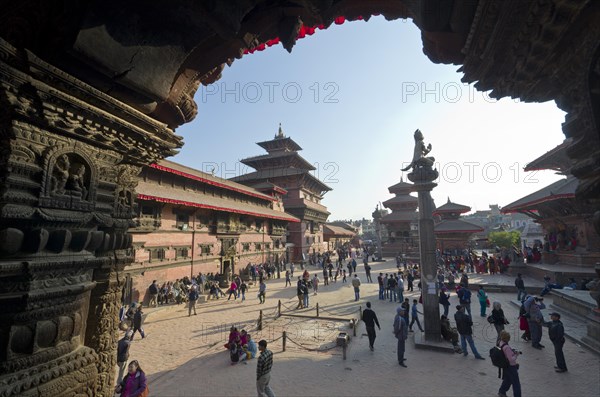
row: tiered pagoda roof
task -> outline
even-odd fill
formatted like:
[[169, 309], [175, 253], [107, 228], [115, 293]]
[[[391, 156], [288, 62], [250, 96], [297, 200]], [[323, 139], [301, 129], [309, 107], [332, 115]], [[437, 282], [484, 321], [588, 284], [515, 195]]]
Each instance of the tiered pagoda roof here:
[[439, 216], [442, 220], [451, 219], [458, 219], [461, 214], [471, 211], [471, 207], [451, 202], [450, 198], [448, 197], [447, 203], [435, 209], [432, 214], [434, 216]]
[[399, 183], [391, 186], [388, 189], [390, 193], [395, 194], [395, 196], [387, 200], [382, 203], [384, 207], [390, 209], [391, 213], [381, 218], [381, 223], [388, 223], [409, 224], [417, 219], [418, 198], [410, 195], [413, 190], [413, 184], [405, 182], [401, 179]]
[[309, 191], [312, 197], [290, 197], [287, 193], [283, 198], [284, 207], [287, 212], [303, 220], [311, 220], [324, 223], [329, 215], [326, 207], [314, 200], [316, 196], [319, 200], [325, 192], [332, 189], [310, 173], [316, 168], [302, 157], [298, 152], [301, 148], [293, 139], [284, 135], [280, 124], [278, 132], [273, 139], [257, 143], [269, 153], [240, 160], [244, 164], [256, 169], [256, 171], [231, 178], [231, 180], [249, 186], [258, 187], [260, 191], [273, 185], [285, 188], [288, 192], [296, 188]]
[[468, 212], [472, 209], [468, 206], [467, 206], [451, 202], [449, 197], [447, 203], [434, 210], [432, 215], [441, 217], [441, 221], [434, 226], [434, 230], [435, 234], [469, 234], [481, 232], [484, 228], [473, 223], [460, 219], [460, 215], [464, 213]]
[[262, 182], [268, 182], [277, 184], [277, 180], [292, 176], [297, 176], [299, 181], [302, 182], [304, 187], [320, 195], [332, 189], [308, 172], [315, 170], [315, 167], [300, 155], [298, 151], [303, 149], [293, 139], [284, 135], [280, 124], [278, 132], [272, 140], [256, 143], [268, 152], [267, 154], [250, 157], [239, 161], [244, 164], [256, 169], [256, 171], [246, 174], [231, 178], [232, 181], [239, 182], [248, 185], [255, 185]]

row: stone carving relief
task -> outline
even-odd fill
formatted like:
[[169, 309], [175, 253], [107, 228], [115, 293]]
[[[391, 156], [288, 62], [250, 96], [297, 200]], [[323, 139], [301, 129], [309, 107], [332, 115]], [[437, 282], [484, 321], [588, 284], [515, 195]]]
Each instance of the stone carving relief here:
[[96, 176], [91, 160], [85, 158], [85, 156], [82, 152], [76, 153], [64, 149], [59, 151], [51, 152], [47, 155], [45, 173], [42, 183], [42, 190], [41, 205], [45, 207], [50, 207], [77, 210], [92, 210], [95, 197], [96, 183]]
[[118, 186], [115, 196], [116, 200], [115, 207], [116, 216], [123, 217], [121, 216], [133, 217], [134, 205], [135, 188], [137, 185], [137, 177], [140, 171], [140, 168], [132, 165], [120, 165], [117, 169], [116, 181]]

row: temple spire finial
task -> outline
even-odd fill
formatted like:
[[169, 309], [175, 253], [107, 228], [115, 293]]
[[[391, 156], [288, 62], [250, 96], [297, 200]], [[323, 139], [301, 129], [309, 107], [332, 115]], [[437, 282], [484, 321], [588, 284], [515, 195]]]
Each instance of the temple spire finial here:
[[283, 129], [282, 131], [281, 121], [279, 124], [279, 127], [277, 135], [276, 134], [275, 138], [284, 138]]
[[448, 195], [447, 202], [447, 203], [451, 203], [451, 201]]

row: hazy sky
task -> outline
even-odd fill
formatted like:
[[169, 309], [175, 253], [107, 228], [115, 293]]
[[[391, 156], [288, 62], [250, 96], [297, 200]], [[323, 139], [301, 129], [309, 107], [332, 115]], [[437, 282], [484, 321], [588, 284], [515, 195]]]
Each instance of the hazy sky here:
[[462, 74], [456, 72], [459, 66], [434, 64], [423, 54], [419, 30], [409, 21], [386, 21], [381, 17], [374, 17], [368, 22], [358, 21], [335, 25], [298, 41], [291, 55], [279, 45], [243, 57], [224, 70], [222, 79], [198, 91], [196, 98], [200, 112], [195, 120], [176, 131], [185, 138], [185, 147], [172, 160], [205, 171], [215, 168], [215, 174], [226, 179], [252, 170], [238, 162], [243, 158], [266, 153], [254, 143], [273, 138], [281, 121], [285, 133], [303, 147], [302, 155], [318, 169], [314, 174], [331, 187], [323, 202], [331, 213], [330, 220], [369, 217], [378, 202], [392, 198], [386, 188], [400, 181], [402, 166], [412, 159], [414, 130], [418, 128], [424, 133], [426, 144], [431, 142], [440, 173], [439, 185], [431, 192], [437, 206], [444, 204], [447, 198], [476, 210], [488, 209], [489, 204], [505, 205], [558, 179], [551, 171], [524, 174], [523, 168], [527, 163], [559, 144], [565, 138], [560, 128], [565, 114], [553, 103], [529, 104], [508, 98], [496, 101], [460, 81]]

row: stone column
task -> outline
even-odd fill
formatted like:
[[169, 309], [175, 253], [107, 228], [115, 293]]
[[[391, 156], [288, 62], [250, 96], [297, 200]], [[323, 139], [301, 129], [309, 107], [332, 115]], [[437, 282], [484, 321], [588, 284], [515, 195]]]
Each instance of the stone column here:
[[437, 268], [435, 251], [436, 243], [435, 245], [434, 225], [432, 216], [433, 208], [433, 202], [430, 192], [437, 185], [433, 182], [438, 176], [438, 171], [432, 168], [432, 162], [424, 161], [420, 163], [415, 161], [412, 172], [408, 174], [408, 177], [414, 184], [413, 190], [418, 192], [419, 214], [419, 236], [420, 258], [425, 336], [425, 340], [437, 342], [441, 339], [441, 329], [439, 305], [439, 295], [436, 280]]
[[151, 119], [41, 60], [27, 51], [17, 51], [0, 38], [0, 396], [112, 396], [116, 348], [121, 274], [125, 265], [132, 261], [131, 238], [127, 233], [134, 213], [134, 189], [141, 165], [155, 161], [170, 153], [180, 142], [166, 126]]

